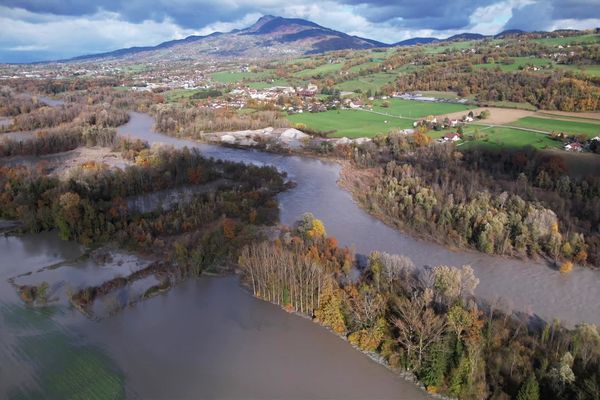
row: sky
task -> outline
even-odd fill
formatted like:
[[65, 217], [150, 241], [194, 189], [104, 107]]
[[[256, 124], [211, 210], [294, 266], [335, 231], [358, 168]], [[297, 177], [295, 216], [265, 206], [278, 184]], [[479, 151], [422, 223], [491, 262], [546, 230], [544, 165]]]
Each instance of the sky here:
[[0, 0], [0, 62], [25, 62], [62, 59], [80, 55], [109, 51], [127, 47], [155, 45], [164, 41], [247, 27], [263, 15], [304, 18], [324, 26], [352, 34], [388, 43], [392, 43], [413, 37], [434, 37], [443, 38], [466, 31], [487, 34], [494, 34], [509, 28], [526, 30], [585, 29], [600, 27], [600, 0], [319, 0], [63, 0]]

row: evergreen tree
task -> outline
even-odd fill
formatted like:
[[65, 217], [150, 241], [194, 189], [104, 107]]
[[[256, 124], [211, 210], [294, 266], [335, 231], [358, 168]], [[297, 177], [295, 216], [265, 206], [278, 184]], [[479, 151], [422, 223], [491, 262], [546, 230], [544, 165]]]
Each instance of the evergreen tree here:
[[539, 400], [540, 398], [539, 390], [539, 386], [535, 376], [536, 375], [532, 373], [527, 380], [521, 387], [519, 391], [517, 396], [517, 400]]

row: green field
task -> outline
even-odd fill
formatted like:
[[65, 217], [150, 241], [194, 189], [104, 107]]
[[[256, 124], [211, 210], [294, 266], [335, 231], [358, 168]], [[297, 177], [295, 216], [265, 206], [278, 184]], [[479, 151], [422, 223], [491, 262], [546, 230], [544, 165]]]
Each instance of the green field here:
[[444, 52], [448, 50], [459, 50], [468, 49], [477, 45], [480, 41], [462, 41], [458, 42], [455, 42], [439, 44], [431, 44], [425, 46], [425, 52], [431, 54], [440, 53]]
[[529, 103], [521, 103], [506, 101], [490, 101], [486, 100], [481, 102], [482, 105], [486, 107], [491, 107], [508, 108], [526, 110], [533, 111], [537, 111], [537, 107], [534, 106]]
[[315, 76], [320, 76], [335, 72], [336, 72], [342, 69], [343, 65], [342, 63], [338, 63], [334, 64], [327, 63], [317, 67], [300, 71], [294, 74], [296, 76], [302, 78], [307, 78]]
[[123, 66], [123, 70], [125, 72], [132, 73], [136, 73], [143, 72], [147, 70], [148, 70], [148, 66], [145, 64], [131, 64]]
[[600, 123], [583, 122], [572, 120], [567, 120], [551, 119], [532, 117], [524, 117], [510, 124], [516, 126], [533, 129], [550, 132], [563, 132], [570, 135], [576, 135], [583, 134], [590, 138], [600, 135]]
[[472, 107], [461, 104], [416, 101], [399, 99], [391, 99], [386, 101], [389, 103], [389, 107], [382, 107], [383, 102], [381, 100], [374, 102], [373, 110], [375, 111], [397, 116], [413, 118], [421, 118], [430, 115], [440, 115], [469, 110]]
[[573, 43], [593, 43], [600, 42], [600, 35], [596, 34], [588, 34], [586, 35], [581, 35], [577, 36], [565, 37], [547, 38], [533, 39], [533, 41], [544, 44], [550, 46], [567, 45]]
[[501, 61], [496, 63], [478, 64], [474, 66], [483, 69], [494, 69], [498, 68], [505, 72], [511, 72], [518, 71], [520, 66], [531, 65], [542, 68], [542, 70], [536, 72], [548, 72], [554, 70], [566, 70], [578, 73], [582, 73], [591, 76], [600, 76], [600, 65], [575, 65], [557, 64], [547, 59], [534, 57], [513, 57], [514, 63], [510, 64], [503, 64]]
[[[303, 124], [313, 129], [326, 132], [332, 131], [329, 137], [347, 137], [351, 138], [362, 137], [370, 137], [382, 133], [386, 133], [393, 128], [410, 128], [413, 124], [413, 120], [392, 118], [365, 111], [357, 110], [343, 110], [337, 111], [333, 110], [320, 113], [306, 113], [290, 115], [288, 118], [291, 122]], [[387, 119], [388, 123], [384, 123]]]
[[381, 72], [343, 82], [335, 85], [336, 88], [343, 91], [357, 91], [359, 90], [364, 93], [370, 90], [373, 92], [380, 91], [383, 86], [394, 81], [397, 75], [394, 73]]
[[558, 68], [563, 69], [577, 73], [582, 73], [594, 77], [600, 77], [600, 65], [574, 65], [556, 64], [555, 67]]
[[174, 89], [168, 91], [164, 93], [165, 99], [169, 102], [174, 102], [184, 98], [189, 98], [200, 91], [201, 90], [193, 89]]
[[533, 65], [537, 67], [545, 68], [549, 65], [554, 65], [551, 61], [547, 59], [534, 57], [514, 57], [510, 58], [515, 62], [511, 64], [504, 64], [501, 62], [494, 63], [480, 64], [474, 65], [478, 68], [491, 69], [500, 68], [500, 70], [510, 72], [519, 70], [519, 67], [527, 65]]
[[368, 62], [353, 66], [348, 69], [348, 71], [352, 73], [359, 72], [364, 69], [370, 68], [376, 66], [380, 64], [380, 62], [379, 62], [372, 61]]
[[[517, 147], [532, 146], [539, 149], [554, 148], [559, 148], [563, 145], [558, 141], [552, 140], [548, 135], [509, 128], [485, 128], [479, 129], [479, 134], [485, 136], [481, 139], [475, 140], [466, 140], [461, 146], [461, 148], [468, 148], [476, 146], [483, 146], [495, 148], [510, 147]], [[470, 129], [464, 134], [466, 139], [475, 129]]]

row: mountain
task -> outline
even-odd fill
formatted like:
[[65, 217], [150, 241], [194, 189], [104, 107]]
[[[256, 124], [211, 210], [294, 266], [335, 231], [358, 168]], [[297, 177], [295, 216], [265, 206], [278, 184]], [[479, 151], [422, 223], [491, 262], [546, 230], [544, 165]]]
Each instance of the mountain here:
[[86, 55], [74, 58], [68, 61], [79, 61], [109, 59], [127, 59], [153, 61], [169, 61], [215, 57], [236, 58], [258, 58], [312, 54], [335, 50], [350, 49], [364, 49], [390, 47], [384, 43], [351, 35], [321, 26], [313, 22], [302, 19], [270, 16], [263, 16], [254, 24], [247, 28], [224, 33], [215, 33], [205, 36], [190, 36], [184, 39], [165, 42], [156, 46], [127, 48], [99, 54]]
[[462, 33], [460, 34], [454, 35], [444, 40], [447, 41], [456, 41], [475, 40], [481, 40], [486, 38], [486, 36], [481, 34], [475, 33]]
[[421, 44], [427, 44], [437, 42], [441, 40], [439, 39], [430, 37], [426, 38], [416, 37], [414, 38], [409, 39], [399, 42], [396, 43], [392, 46], [409, 46]]
[[510, 29], [502, 31], [494, 36], [495, 39], [501, 39], [513, 36], [517, 36], [527, 32], [524, 31], [519, 29]]

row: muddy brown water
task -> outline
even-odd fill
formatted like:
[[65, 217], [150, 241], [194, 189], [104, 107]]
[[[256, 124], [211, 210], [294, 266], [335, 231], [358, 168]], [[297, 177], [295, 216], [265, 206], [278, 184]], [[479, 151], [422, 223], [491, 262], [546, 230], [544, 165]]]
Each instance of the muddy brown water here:
[[285, 156], [250, 150], [233, 149], [174, 138], [153, 131], [153, 120], [148, 114], [132, 113], [130, 121], [118, 129], [120, 135], [137, 138], [153, 143], [162, 143], [179, 147], [196, 147], [205, 155], [216, 158], [274, 166], [287, 173], [289, 178], [297, 182], [297, 187], [279, 195], [281, 222], [292, 225], [304, 212], [311, 212], [325, 223], [328, 234], [336, 236], [340, 243], [354, 248], [358, 253], [367, 254], [374, 250], [406, 255], [412, 259], [418, 267], [444, 264], [454, 266], [471, 265], [480, 281], [476, 295], [490, 302], [500, 302], [504, 308], [536, 315], [547, 320], [559, 319], [570, 324], [582, 322], [600, 323], [600, 309], [595, 305], [600, 295], [600, 273], [586, 268], [576, 268], [568, 275], [562, 274], [542, 262], [490, 256], [472, 251], [452, 251], [445, 247], [398, 232], [370, 215], [355, 204], [350, 194], [337, 185], [341, 166], [334, 163], [296, 156]]
[[[78, 362], [84, 353], [84, 361], [101, 370], [103, 377], [106, 370], [123, 380], [126, 397], [145, 399], [204, 398], [272, 399], [279, 398], [378, 399], [425, 399], [426, 393], [360, 353], [347, 343], [311, 321], [287, 313], [275, 306], [254, 298], [240, 286], [237, 277], [204, 277], [186, 282], [168, 292], [137, 304], [112, 317], [96, 322], [87, 319], [73, 309], [63, 306], [35, 308], [25, 307], [7, 282], [9, 277], [78, 257], [83, 249], [74, 243], [60, 241], [54, 232], [14, 237], [0, 237], [0, 383], [0, 398], [17, 398], [36, 389], [45, 394], [42, 398], [66, 398], [80, 388], [85, 377], [56, 374], [55, 365]], [[54, 384], [61, 387], [60, 397], [46, 396], [55, 390]], [[58, 341], [62, 350], [56, 354], [50, 350]], [[23, 338], [35, 338], [36, 345], [31, 347]], [[87, 260], [83, 268], [91, 268]]]
[[[428, 398], [424, 392], [358, 352], [347, 343], [310, 321], [287, 313], [275, 306], [252, 298], [235, 277], [203, 278], [187, 282], [166, 293], [142, 302], [112, 317], [96, 322], [87, 319], [73, 309], [61, 304], [38, 308], [25, 307], [6, 279], [23, 273], [79, 257], [84, 250], [74, 243], [60, 241], [54, 232], [0, 238], [0, 398], [18, 398], [36, 389], [44, 393], [54, 393], [56, 379], [65, 379], [56, 398], [63, 398], [81, 389], [83, 380], [79, 372], [55, 378], [56, 365], [78, 364], [81, 358], [95, 369], [92, 375], [105, 377], [96, 391], [106, 393], [117, 381], [122, 383], [127, 398], [280, 398], [411, 399]], [[155, 133], [152, 118], [144, 114], [133, 113], [129, 122], [118, 132], [155, 143], [161, 142], [177, 146], [197, 147], [207, 156], [274, 166], [286, 172], [299, 185], [279, 196], [282, 222], [292, 224], [302, 213], [310, 211], [325, 222], [329, 234], [361, 253], [379, 250], [408, 255], [418, 266], [444, 264], [454, 265], [471, 264], [481, 281], [476, 295], [489, 300], [500, 298], [517, 310], [538, 314], [547, 319], [557, 318], [572, 323], [583, 321], [600, 323], [600, 312], [594, 303], [600, 296], [600, 274], [587, 269], [577, 268], [569, 275], [562, 275], [541, 263], [492, 257], [469, 251], [453, 252], [441, 246], [415, 239], [388, 227], [359, 208], [348, 193], [336, 185], [340, 170], [339, 165], [319, 160], [204, 145]], [[35, 347], [22, 338], [35, 338]], [[87, 260], [81, 268], [91, 268]], [[78, 262], [68, 263], [74, 269]]]

